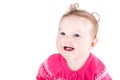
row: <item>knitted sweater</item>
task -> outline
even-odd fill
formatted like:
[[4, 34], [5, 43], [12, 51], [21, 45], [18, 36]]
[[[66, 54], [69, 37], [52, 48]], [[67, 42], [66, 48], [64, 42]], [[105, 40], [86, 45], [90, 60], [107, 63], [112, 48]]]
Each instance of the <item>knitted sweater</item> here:
[[54, 54], [49, 57], [46, 61], [42, 63], [40, 67], [37, 75], [36, 80], [112, 80], [108, 73], [107, 72], [107, 71], [104, 64], [94, 55], [91, 52], [88, 58], [84, 64], [81, 68], [75, 71], [71, 70], [68, 66], [66, 60], [58, 53], [59, 54]]

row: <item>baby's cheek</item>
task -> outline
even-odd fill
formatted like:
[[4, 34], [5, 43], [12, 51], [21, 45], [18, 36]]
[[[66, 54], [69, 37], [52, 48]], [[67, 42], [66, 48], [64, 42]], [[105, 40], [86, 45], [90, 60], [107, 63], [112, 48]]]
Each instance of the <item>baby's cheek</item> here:
[[76, 47], [78, 47], [82, 45], [80, 42], [75, 42], [74, 40], [73, 45]]
[[74, 43], [74, 45], [75, 49], [79, 51], [83, 50], [86, 46], [83, 42], [76, 42], [78, 43]]
[[62, 46], [62, 43], [61, 39], [57, 39], [56, 43], [58, 50], [60, 50]]

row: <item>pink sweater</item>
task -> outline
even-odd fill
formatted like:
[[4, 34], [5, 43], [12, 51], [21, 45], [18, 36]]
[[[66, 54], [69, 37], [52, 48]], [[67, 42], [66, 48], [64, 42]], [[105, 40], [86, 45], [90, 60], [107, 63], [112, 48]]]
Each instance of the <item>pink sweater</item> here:
[[107, 71], [104, 65], [97, 57], [92, 54], [90, 54], [86, 62], [85, 63], [79, 70], [75, 71], [71, 70], [68, 66], [65, 59], [59, 54], [54, 54], [52, 55], [44, 62], [43, 63], [40, 67], [37, 75], [36, 80], [112, 80], [108, 73], [107, 72]]

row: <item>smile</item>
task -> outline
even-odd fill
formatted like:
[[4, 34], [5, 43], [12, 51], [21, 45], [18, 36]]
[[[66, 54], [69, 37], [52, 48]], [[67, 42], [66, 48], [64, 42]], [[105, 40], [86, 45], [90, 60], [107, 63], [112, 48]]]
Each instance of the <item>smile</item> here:
[[64, 50], [67, 51], [73, 51], [75, 49], [73, 47], [65, 46], [64, 45]]

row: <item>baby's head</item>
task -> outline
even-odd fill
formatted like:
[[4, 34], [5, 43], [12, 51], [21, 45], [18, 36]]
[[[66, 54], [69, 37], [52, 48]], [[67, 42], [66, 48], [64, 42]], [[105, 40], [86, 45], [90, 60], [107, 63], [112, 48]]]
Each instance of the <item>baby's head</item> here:
[[[98, 26], [99, 18], [98, 14], [96, 13], [90, 13], [84, 10], [79, 10], [79, 5], [76, 3], [71, 5], [68, 12], [63, 15], [60, 21], [58, 34], [57, 41], [57, 48], [60, 53], [66, 58], [70, 57], [73, 58], [79, 58], [79, 56], [83, 56], [89, 53], [90, 49], [94, 47], [95, 46], [97, 42], [97, 38]], [[95, 15], [97, 15], [98, 16], [98, 20], [97, 21]]]

